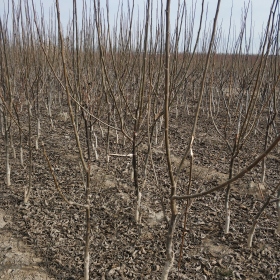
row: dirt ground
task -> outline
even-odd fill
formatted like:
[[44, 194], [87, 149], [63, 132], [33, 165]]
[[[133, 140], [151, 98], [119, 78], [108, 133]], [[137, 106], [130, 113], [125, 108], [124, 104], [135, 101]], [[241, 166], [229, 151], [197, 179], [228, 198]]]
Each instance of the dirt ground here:
[[49, 277], [45, 269], [41, 265], [43, 259], [37, 257], [33, 249], [24, 242], [21, 238], [17, 238], [13, 233], [13, 232], [5, 227], [7, 223], [11, 222], [10, 219], [11, 217], [1, 210], [0, 213], [0, 264], [0, 279], [11, 280], [9, 279], [19, 280], [23, 279], [50, 280], [56, 278]]
[[[277, 213], [275, 203], [269, 206], [259, 221], [253, 241], [253, 248], [249, 249], [246, 245], [248, 233], [254, 217], [262, 206], [265, 195], [271, 191], [280, 178], [279, 173], [280, 153], [276, 149], [267, 161], [267, 179], [264, 187], [259, 189], [260, 165], [232, 186], [231, 203], [231, 223], [230, 234], [223, 234], [224, 214], [224, 192], [216, 192], [205, 197], [195, 200], [188, 215], [182, 255], [180, 256], [180, 247], [182, 243], [184, 203], [180, 203], [182, 216], [179, 220], [175, 236], [175, 245], [176, 261], [169, 279], [280, 279], [280, 239], [277, 230]], [[19, 163], [18, 139], [14, 138], [17, 158], [11, 158], [12, 174], [12, 184], [9, 188], [5, 184], [5, 163], [4, 144], [2, 140], [0, 202], [0, 279], [83, 279], [83, 258], [85, 223], [85, 214], [83, 209], [65, 204], [55, 189], [53, 181], [41, 149], [32, 151], [32, 194], [28, 205], [23, 205], [23, 192], [28, 183], [28, 150], [24, 150], [25, 164], [23, 169]], [[143, 190], [142, 224], [136, 225], [134, 221], [134, 204], [135, 200], [134, 187], [131, 178], [131, 158], [111, 156], [108, 166], [105, 157], [106, 137], [102, 138], [100, 130], [96, 130], [99, 159], [92, 159], [91, 194], [91, 263], [90, 267], [91, 279], [160, 279], [161, 272], [165, 259], [165, 241], [167, 230], [167, 225], [164, 219], [161, 202], [168, 208], [169, 187], [164, 152], [159, 142], [154, 148], [153, 157], [159, 182], [158, 186], [153, 175], [147, 178], [146, 186]], [[42, 108], [42, 132], [41, 136], [61, 187], [68, 198], [79, 203], [84, 203], [85, 195], [78, 155], [69, 119], [58, 117], [67, 110], [63, 108], [54, 112], [54, 127], [50, 127], [48, 115]], [[195, 142], [194, 151], [195, 156], [192, 188], [193, 192], [215, 186], [226, 179], [228, 163], [223, 146], [211, 128], [211, 124], [205, 121], [200, 126]], [[176, 129], [178, 120], [174, 119], [171, 125], [172, 160], [174, 164], [179, 161], [188, 139], [187, 125]], [[110, 148], [112, 153], [131, 154], [131, 145], [118, 142], [112, 130]], [[235, 169], [241, 169], [250, 162], [252, 155], [249, 144]], [[187, 174], [179, 181], [178, 193], [183, 193], [187, 184]], [[144, 146], [139, 148], [140, 159], [138, 164], [142, 170]], [[187, 163], [182, 171], [187, 173], [189, 165]], [[254, 148], [257, 154], [259, 147], [256, 141]], [[36, 134], [34, 123], [33, 136]], [[82, 143], [86, 142], [81, 135]]]

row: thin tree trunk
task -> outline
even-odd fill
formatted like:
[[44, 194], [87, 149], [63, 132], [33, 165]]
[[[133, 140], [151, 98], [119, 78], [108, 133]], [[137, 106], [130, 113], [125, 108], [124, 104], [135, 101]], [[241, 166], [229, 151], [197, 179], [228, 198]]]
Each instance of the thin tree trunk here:
[[173, 242], [173, 238], [176, 226], [177, 216], [178, 215], [172, 215], [169, 226], [166, 244], [166, 259], [164, 267], [162, 273], [161, 280], [167, 280], [171, 269], [173, 267], [175, 256], [174, 257]]
[[252, 242], [256, 227], [258, 220], [264, 211], [265, 209], [268, 205], [270, 201], [271, 197], [268, 197], [266, 201], [262, 207], [259, 211], [254, 220], [248, 235], [247, 243], [248, 247], [252, 248]]
[[277, 205], [278, 219], [278, 224], [277, 231], [279, 235], [280, 233], [280, 188], [278, 189], [277, 198], [278, 198]]
[[24, 204], [26, 204], [28, 203], [31, 192], [32, 184], [32, 153], [31, 132], [31, 105], [32, 104], [28, 103], [28, 113], [29, 131], [28, 140], [29, 158], [29, 162], [28, 185], [25, 189], [24, 194]]
[[41, 133], [41, 131], [40, 120], [38, 116], [37, 121], [37, 136], [35, 142], [36, 140], [35, 145], [36, 150], [38, 150], [39, 146], [39, 140]]
[[5, 132], [5, 139], [6, 157], [6, 185], [9, 186], [11, 185], [11, 176], [10, 159], [9, 142], [9, 134], [8, 121], [7, 116], [4, 116]]
[[85, 280], [89, 280], [89, 276], [90, 260], [90, 255], [89, 251], [90, 243], [90, 207], [86, 208], [86, 231], [85, 244], [84, 261], [84, 278]]

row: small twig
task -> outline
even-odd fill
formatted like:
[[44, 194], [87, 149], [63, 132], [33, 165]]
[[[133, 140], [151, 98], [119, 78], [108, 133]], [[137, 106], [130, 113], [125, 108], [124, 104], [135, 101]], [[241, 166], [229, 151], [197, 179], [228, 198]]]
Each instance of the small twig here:
[[[272, 196], [278, 190], [280, 186], [280, 182], [274, 189], [271, 195], [268, 196], [265, 202], [257, 214], [254, 220], [248, 235], [247, 245], [251, 248], [252, 246], [252, 242], [254, 234], [258, 220], [261, 216], [264, 211], [270, 202], [275, 202], [275, 198], [274, 200], [271, 200]], [[277, 198], [276, 201], [278, 200]]]

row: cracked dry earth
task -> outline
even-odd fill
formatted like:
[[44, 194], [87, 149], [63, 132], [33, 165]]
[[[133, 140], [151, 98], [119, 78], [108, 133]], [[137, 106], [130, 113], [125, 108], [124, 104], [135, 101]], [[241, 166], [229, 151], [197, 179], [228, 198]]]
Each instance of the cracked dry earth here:
[[[178, 265], [183, 229], [183, 217], [179, 219], [174, 239], [176, 261], [168, 279], [241, 279], [245, 280], [258, 279], [280, 279], [280, 239], [277, 230], [277, 213], [275, 203], [269, 206], [259, 221], [253, 241], [253, 249], [248, 249], [246, 245], [247, 236], [254, 217], [262, 205], [264, 196], [279, 182], [280, 153], [276, 148], [267, 161], [267, 179], [264, 188], [259, 188], [260, 165], [232, 186], [231, 203], [231, 225], [230, 234], [224, 235], [223, 231], [224, 217], [224, 192], [216, 192], [205, 197], [199, 198], [193, 203], [188, 216], [183, 250], [179, 270]], [[164, 153], [160, 144], [155, 145], [153, 154], [159, 185], [150, 171], [143, 194], [142, 224], [137, 226], [134, 221], [134, 204], [135, 198], [131, 172], [130, 158], [112, 156], [108, 167], [105, 158], [106, 137], [102, 138], [101, 132], [97, 129], [99, 159], [91, 162], [91, 223], [92, 231], [90, 252], [91, 256], [90, 279], [112, 280], [117, 279], [160, 279], [161, 272], [165, 259], [165, 243], [167, 228], [161, 205], [161, 197], [167, 210], [169, 193], [168, 178]], [[23, 205], [23, 191], [28, 182], [28, 167], [21, 168], [17, 158], [11, 158], [12, 172], [12, 186], [8, 188], [4, 183], [5, 178], [4, 167], [0, 174], [2, 183], [0, 189], [0, 279], [57, 279], [70, 280], [83, 278], [83, 257], [85, 224], [84, 219], [85, 214], [83, 209], [65, 204], [56, 191], [49, 171], [41, 150], [32, 152], [33, 161], [32, 194], [28, 205]], [[49, 117], [42, 107], [42, 132], [41, 136], [61, 187], [67, 197], [79, 203], [84, 203], [85, 197], [80, 165], [74, 138], [69, 120], [59, 118], [60, 110], [54, 111], [54, 129], [49, 124]], [[192, 186], [192, 193], [215, 186], [227, 177], [227, 163], [224, 148], [216, 137], [210, 121], [205, 120], [200, 125], [194, 145], [195, 159]], [[173, 164], [177, 163], [184, 150], [188, 137], [185, 127], [176, 125], [182, 120], [173, 117], [171, 125], [172, 160]], [[241, 157], [236, 170], [251, 162], [252, 148], [257, 155], [260, 148], [256, 138], [254, 144], [244, 148], [244, 156]], [[116, 138], [112, 130], [110, 149], [113, 154], [122, 154], [131, 153], [131, 146], [116, 142]], [[144, 155], [140, 153], [146, 149], [144, 145], [139, 148], [139, 173], [143, 172]], [[184, 187], [188, 184], [187, 175], [178, 182], [178, 193], [184, 193]], [[1, 140], [1, 167], [5, 166], [4, 144]], [[28, 151], [24, 150], [26, 165], [28, 164]], [[14, 137], [16, 152], [18, 152], [18, 139]], [[188, 175], [188, 163], [182, 170]], [[81, 143], [85, 148], [85, 140], [81, 134]], [[37, 134], [33, 123], [33, 135]], [[181, 209], [185, 208], [184, 204], [179, 202]]]

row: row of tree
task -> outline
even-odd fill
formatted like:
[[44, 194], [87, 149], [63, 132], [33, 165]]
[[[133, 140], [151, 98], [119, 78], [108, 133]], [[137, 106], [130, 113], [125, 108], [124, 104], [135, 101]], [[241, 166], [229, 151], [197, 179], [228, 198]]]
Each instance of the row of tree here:
[[[225, 233], [230, 232], [230, 196], [232, 184], [261, 163], [261, 184], [266, 184], [266, 156], [277, 146], [280, 139], [279, 128], [279, 28], [278, 1], [272, 1], [270, 13], [262, 37], [258, 54], [250, 54], [252, 39], [247, 21], [248, 7], [243, 10], [244, 18], [237, 39], [233, 42], [230, 37], [224, 38], [217, 25], [220, 4], [218, 0], [211, 31], [202, 29], [207, 17], [205, 4], [202, 0], [197, 34], [193, 34], [193, 26], [197, 17], [193, 9], [191, 18], [184, 0], [179, 8], [174, 30], [170, 27], [170, 0], [154, 8], [152, 1], [147, 0], [145, 4], [145, 19], [135, 21], [137, 14], [133, 3], [128, 2], [127, 9], [120, 9], [116, 22], [111, 26], [109, 8], [102, 11], [99, 0], [94, 0], [89, 9], [87, 1], [83, 1], [83, 18], [79, 21], [76, 0], [73, 0], [73, 15], [65, 34], [61, 26], [59, 2], [58, 0], [47, 24], [43, 14], [39, 19], [33, 2], [25, 1], [16, 6], [13, 0], [11, 6], [12, 13], [2, 15], [0, 23], [1, 111], [0, 126], [5, 145], [6, 183], [8, 187], [12, 184], [10, 158], [16, 156], [19, 147], [19, 159], [23, 168], [28, 167], [28, 185], [24, 191], [24, 203], [28, 203], [32, 190], [32, 154], [35, 149], [43, 152], [57, 190], [65, 202], [85, 209], [86, 232], [85, 236], [84, 277], [89, 280], [90, 254], [91, 210], [93, 206], [91, 199], [91, 163], [105, 158], [108, 163], [112, 157], [131, 158], [132, 176], [135, 189], [135, 223], [141, 223], [143, 190], [147, 189], [147, 181], [153, 176], [158, 187], [160, 197], [163, 183], [157, 176], [158, 167], [153, 159], [153, 149], [160, 146], [166, 156], [169, 192], [166, 205], [162, 203], [168, 227], [166, 246], [166, 263], [162, 273], [162, 279], [167, 279], [174, 262], [173, 238], [180, 212], [184, 213], [186, 225], [187, 214], [195, 199], [218, 190], [225, 190]], [[81, 177], [85, 186], [85, 203], [72, 201], [61, 189], [47, 153], [52, 148], [40, 143], [42, 108], [46, 108], [51, 127], [55, 127], [53, 110], [63, 110], [66, 103], [81, 164]], [[223, 146], [226, 157], [228, 178], [224, 183], [197, 193], [192, 184], [193, 163], [195, 152], [194, 145], [201, 115], [211, 121], [217, 137]], [[176, 119], [189, 123], [185, 138], [187, 144], [180, 161], [177, 165], [172, 162], [173, 136], [170, 132], [170, 124]], [[279, 184], [275, 184], [265, 199], [249, 233], [248, 246], [252, 246], [252, 239], [258, 219], [269, 203], [276, 202], [280, 218]], [[256, 142], [260, 143], [249, 152], [259, 154], [241, 170], [236, 167], [245, 152], [243, 148]], [[123, 151], [114, 151], [110, 145], [111, 140], [121, 144]], [[105, 145], [99, 150], [98, 135], [105, 139]], [[183, 177], [188, 181], [187, 186], [181, 184]], [[37, 123], [35, 130], [31, 123]], [[139, 157], [144, 158], [142, 166]], [[178, 201], [186, 202], [179, 205]], [[187, 165], [189, 170], [184, 172]]]

